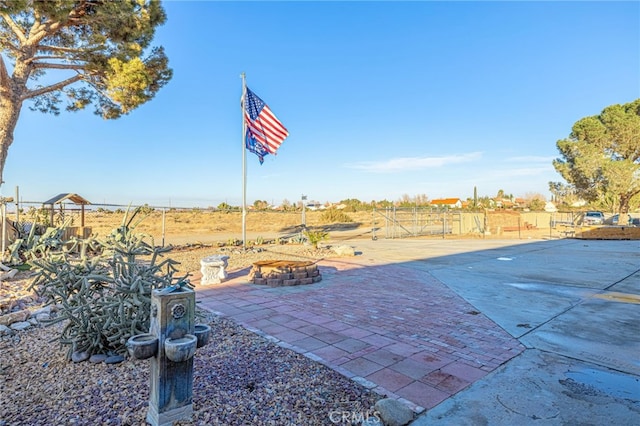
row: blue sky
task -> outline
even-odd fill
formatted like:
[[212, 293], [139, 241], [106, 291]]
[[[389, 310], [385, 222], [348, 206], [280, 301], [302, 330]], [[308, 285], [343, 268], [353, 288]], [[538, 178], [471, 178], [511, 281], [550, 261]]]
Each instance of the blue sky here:
[[1, 195], [13, 196], [18, 185], [22, 201], [43, 201], [59, 193], [74, 192], [95, 203], [146, 204], [161, 206], [216, 206], [222, 202], [240, 206], [242, 198], [241, 72], [246, 72], [248, 86], [268, 104], [291, 133], [275, 156], [267, 156], [261, 167], [256, 156], [247, 152], [247, 203], [259, 199], [278, 204], [284, 199], [295, 202], [302, 194], [321, 202], [353, 198], [368, 201], [426, 194], [430, 198], [471, 197], [475, 185], [480, 195], [494, 196], [499, 189], [518, 197], [537, 192], [549, 197], [548, 182], [562, 180], [550, 163], [557, 156], [556, 141], [568, 136], [575, 121], [601, 112], [604, 107], [640, 98], [640, 3], [632, 2], [209, 2], [165, 1], [168, 22], [158, 29], [154, 45], [164, 45], [175, 77], [154, 99], [122, 119], [106, 121], [88, 111], [54, 116], [33, 112], [24, 106], [7, 161]]

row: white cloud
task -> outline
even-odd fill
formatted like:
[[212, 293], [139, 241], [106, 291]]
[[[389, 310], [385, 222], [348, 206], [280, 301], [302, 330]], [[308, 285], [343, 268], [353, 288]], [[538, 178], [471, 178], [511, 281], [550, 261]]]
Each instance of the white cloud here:
[[394, 158], [384, 161], [368, 161], [346, 164], [345, 167], [372, 172], [388, 172], [436, 168], [454, 164], [471, 162], [481, 158], [482, 152], [472, 152], [472, 153], [434, 157], [404, 157]]

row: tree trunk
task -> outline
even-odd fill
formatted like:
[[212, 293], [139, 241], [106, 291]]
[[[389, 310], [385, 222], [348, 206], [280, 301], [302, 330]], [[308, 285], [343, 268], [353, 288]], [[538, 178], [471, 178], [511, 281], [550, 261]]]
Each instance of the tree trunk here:
[[21, 102], [20, 102], [12, 96], [6, 96], [7, 88], [2, 86], [0, 89], [0, 187], [4, 181], [3, 176], [4, 168], [9, 148], [13, 142], [14, 138], [13, 134], [18, 121], [21, 106]]
[[13, 142], [13, 132], [16, 127], [22, 106], [22, 101], [20, 97], [21, 90], [16, 90], [15, 82], [11, 79], [4, 64], [4, 60], [0, 56], [0, 187], [4, 182], [4, 165], [7, 160], [7, 155], [10, 147]]
[[619, 223], [621, 223], [622, 216], [628, 214], [630, 201], [633, 195], [632, 195], [628, 193], [626, 194], [621, 194], [619, 200], [620, 204], [619, 209]]

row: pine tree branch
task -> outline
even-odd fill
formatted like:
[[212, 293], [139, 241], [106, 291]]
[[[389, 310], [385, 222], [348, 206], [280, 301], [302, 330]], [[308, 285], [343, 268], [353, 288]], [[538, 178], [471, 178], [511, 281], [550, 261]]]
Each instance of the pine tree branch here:
[[0, 14], [0, 15], [7, 24], [8, 26], [13, 32], [16, 36], [20, 42], [22, 44], [26, 43], [27, 39], [25, 35], [22, 31], [21, 29], [9, 15], [5, 13]]
[[41, 95], [59, 90], [67, 86], [79, 81], [83, 79], [83, 74], [78, 74], [74, 76], [67, 79], [51, 85], [33, 90], [30, 90], [23, 94], [21, 98], [22, 102], [27, 99], [36, 97]]
[[72, 10], [68, 14], [65, 21], [56, 21], [48, 20], [42, 23], [37, 20], [32, 27], [29, 35], [29, 39], [24, 41], [23, 44], [27, 44], [32, 46], [36, 45], [45, 38], [54, 34], [61, 30], [61, 28], [67, 27], [77, 23], [79, 19], [85, 16], [85, 13], [83, 9], [86, 4], [86, 0], [83, 0]]
[[84, 65], [74, 64], [51, 63], [45, 62], [37, 62], [33, 64], [33, 68], [40, 69], [63, 69], [80, 71], [85, 69]]
[[5, 95], [11, 90], [10, 77], [7, 71], [5, 64], [4, 58], [0, 54], [0, 91]]

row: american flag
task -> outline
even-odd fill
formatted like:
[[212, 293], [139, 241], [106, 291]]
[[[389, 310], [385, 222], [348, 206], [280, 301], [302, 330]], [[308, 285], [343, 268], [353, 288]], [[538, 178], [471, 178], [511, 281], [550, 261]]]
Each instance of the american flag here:
[[277, 150], [288, 135], [288, 131], [276, 117], [270, 109], [257, 95], [247, 88], [244, 103], [244, 116], [246, 127], [246, 148], [258, 156], [262, 165], [265, 155], [270, 154], [275, 154]]

